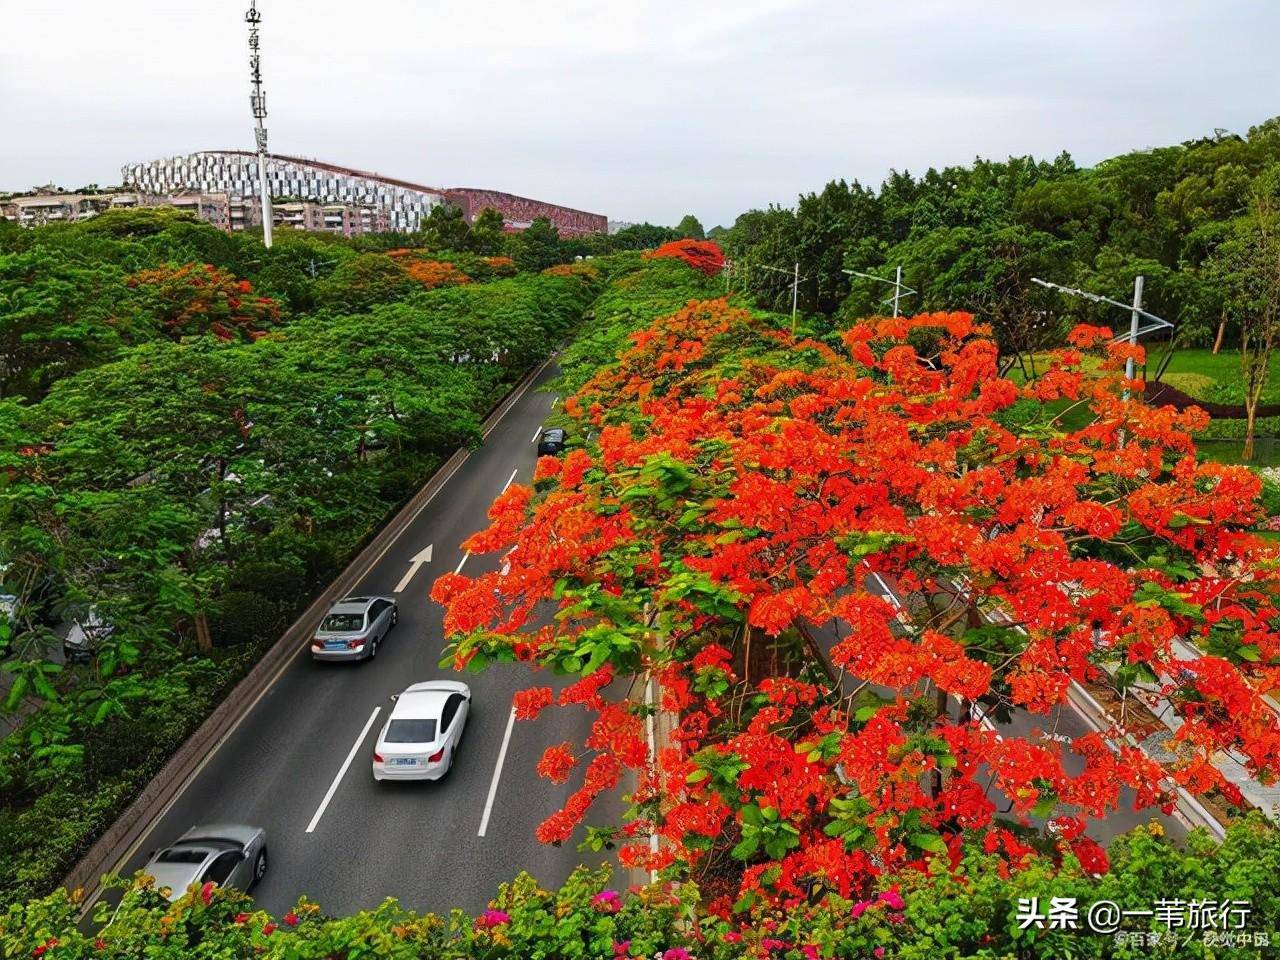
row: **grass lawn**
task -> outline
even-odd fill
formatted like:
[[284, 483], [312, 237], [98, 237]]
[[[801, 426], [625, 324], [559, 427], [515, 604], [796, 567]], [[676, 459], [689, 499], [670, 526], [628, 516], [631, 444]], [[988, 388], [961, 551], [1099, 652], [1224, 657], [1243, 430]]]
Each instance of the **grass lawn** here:
[[[1208, 349], [1186, 349], [1175, 350], [1162, 380], [1194, 397], [1210, 402], [1229, 404], [1244, 403], [1239, 352], [1234, 348], [1225, 348], [1216, 356]], [[1280, 357], [1273, 354], [1271, 361], [1271, 374], [1261, 400], [1262, 404], [1280, 403]], [[1149, 373], [1154, 375], [1155, 367], [1162, 355], [1162, 347], [1154, 344], [1149, 359]]]
[[[1216, 356], [1208, 348], [1181, 348], [1174, 351], [1162, 380], [1196, 398], [1204, 401], [1226, 404], [1243, 404], [1243, 393], [1239, 351], [1234, 348], [1225, 348]], [[1261, 398], [1262, 404], [1280, 403], [1280, 353], [1271, 358], [1271, 375]], [[1163, 344], [1151, 344], [1147, 372], [1152, 377], [1163, 356]], [[1083, 369], [1090, 370], [1098, 367], [1098, 358], [1090, 356], [1084, 359]], [[1016, 365], [1008, 375], [1018, 383], [1024, 379], [1020, 369]], [[1038, 355], [1036, 359], [1037, 369], [1043, 369], [1048, 359], [1047, 355]]]
[[[1162, 380], [1197, 399], [1222, 404], [1242, 404], [1243, 400], [1239, 351], [1234, 348], [1225, 348], [1216, 357], [1208, 348], [1185, 348], [1174, 351]], [[1240, 463], [1245, 420], [1218, 419], [1213, 421], [1197, 443], [1203, 458], [1225, 463]], [[1257, 422], [1255, 456], [1249, 463], [1253, 466], [1280, 466], [1280, 428], [1280, 418], [1263, 418]], [[1280, 356], [1273, 356], [1269, 381], [1262, 395], [1261, 404], [1280, 403]], [[1086, 407], [1068, 412], [1059, 423], [1064, 429], [1079, 429], [1092, 417]], [[1147, 373], [1152, 375], [1163, 356], [1163, 344], [1152, 344]], [[1024, 380], [1021, 369], [1016, 366], [1008, 374], [1016, 383]], [[1099, 363], [1096, 357], [1085, 357], [1084, 369], [1095, 369]], [[1049, 407], [1056, 414], [1071, 404], [1062, 402]], [[1037, 369], [1043, 369], [1047, 356], [1036, 356]]]

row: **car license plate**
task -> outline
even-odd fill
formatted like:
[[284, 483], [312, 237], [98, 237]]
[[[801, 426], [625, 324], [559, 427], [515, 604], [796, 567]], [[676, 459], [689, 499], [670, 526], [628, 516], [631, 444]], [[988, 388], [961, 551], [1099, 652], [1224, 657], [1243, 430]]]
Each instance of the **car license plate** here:
[[416, 758], [392, 758], [387, 762], [392, 766], [405, 767], [412, 766], [416, 766], [418, 762]]

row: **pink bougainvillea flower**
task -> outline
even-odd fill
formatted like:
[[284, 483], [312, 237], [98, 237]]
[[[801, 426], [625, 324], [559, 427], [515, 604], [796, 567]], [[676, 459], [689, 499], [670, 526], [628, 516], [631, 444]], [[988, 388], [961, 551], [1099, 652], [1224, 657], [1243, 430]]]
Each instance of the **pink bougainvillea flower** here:
[[905, 902], [898, 891], [897, 886], [880, 894], [879, 899], [893, 910], [903, 910], [905, 907]]
[[489, 928], [506, 924], [510, 922], [510, 916], [507, 912], [500, 910], [491, 908], [485, 910], [476, 921], [476, 926], [483, 928]]
[[615, 913], [622, 909], [622, 905], [621, 898], [618, 892], [613, 890], [604, 890], [594, 896], [591, 901], [593, 908], [600, 912]]

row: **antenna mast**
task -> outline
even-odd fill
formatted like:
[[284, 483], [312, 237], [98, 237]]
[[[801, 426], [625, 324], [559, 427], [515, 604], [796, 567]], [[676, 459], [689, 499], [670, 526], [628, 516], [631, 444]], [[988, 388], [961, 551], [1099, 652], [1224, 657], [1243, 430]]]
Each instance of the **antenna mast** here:
[[255, 122], [255, 137], [259, 171], [264, 245], [269, 249], [272, 245], [273, 212], [267, 176], [267, 131], [263, 122], [267, 114], [265, 95], [262, 90], [259, 50], [260, 43], [258, 29], [261, 17], [256, 8], [256, 0], [250, 0], [250, 6], [245, 15], [245, 20], [249, 25], [249, 37], [251, 77], [253, 92], [251, 96], [251, 107]]

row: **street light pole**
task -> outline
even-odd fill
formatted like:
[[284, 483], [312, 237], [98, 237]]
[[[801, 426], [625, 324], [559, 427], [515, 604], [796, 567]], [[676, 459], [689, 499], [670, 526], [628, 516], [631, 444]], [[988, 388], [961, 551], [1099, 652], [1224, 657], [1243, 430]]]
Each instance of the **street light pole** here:
[[795, 330], [798, 300], [799, 266], [798, 261], [794, 264], [794, 270], [792, 306], [792, 312], [791, 316], [792, 324], [792, 333], [794, 336]]

